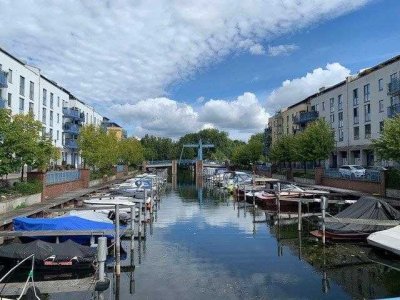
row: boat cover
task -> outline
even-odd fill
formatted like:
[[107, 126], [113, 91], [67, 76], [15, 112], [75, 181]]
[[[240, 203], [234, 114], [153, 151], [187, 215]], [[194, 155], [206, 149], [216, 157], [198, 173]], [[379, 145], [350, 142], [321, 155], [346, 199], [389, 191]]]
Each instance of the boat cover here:
[[[334, 217], [341, 218], [361, 219], [380, 220], [400, 220], [400, 212], [383, 200], [370, 196], [363, 196], [358, 201], [336, 215]], [[326, 226], [326, 231], [336, 233], [370, 233], [389, 228], [391, 227], [363, 224], [352, 224], [332, 223], [328, 223]]]
[[90, 210], [88, 211], [83, 211], [71, 210], [73, 211], [69, 211], [67, 215], [72, 216], [76, 216], [85, 219], [98, 222], [103, 222], [113, 224], [113, 221], [108, 218], [107, 215], [109, 211], [110, 210], [106, 210], [106, 213], [99, 212]]
[[45, 242], [46, 241], [37, 240], [27, 243], [13, 243], [0, 246], [0, 258], [19, 259], [23, 259], [33, 254], [35, 255], [35, 260], [42, 261], [52, 256], [55, 256], [54, 261], [68, 261], [75, 257], [80, 261], [94, 261], [96, 254], [96, 248], [81, 245], [70, 240], [58, 244]]
[[[63, 217], [49, 218], [36, 218], [18, 217], [13, 219], [13, 225], [15, 231], [29, 231], [52, 230], [69, 230], [73, 231], [82, 230], [98, 231], [105, 230], [115, 230], [115, 225], [109, 223], [94, 221], [82, 218], [75, 216], [61, 216]], [[65, 241], [71, 239], [81, 244], [89, 243], [90, 236], [63, 236], [58, 240]], [[52, 238], [44, 237], [40, 237], [40, 239], [48, 241], [54, 240]], [[108, 236], [106, 237], [112, 238], [112, 236]]]
[[372, 245], [379, 248], [387, 250], [395, 254], [400, 255], [400, 226], [398, 226], [385, 230], [380, 231], [370, 234], [367, 239], [368, 244]]

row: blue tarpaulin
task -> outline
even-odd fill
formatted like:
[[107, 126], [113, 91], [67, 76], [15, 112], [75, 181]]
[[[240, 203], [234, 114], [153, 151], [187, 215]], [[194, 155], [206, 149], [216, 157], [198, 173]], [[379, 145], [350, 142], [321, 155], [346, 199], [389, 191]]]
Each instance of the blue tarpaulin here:
[[[52, 230], [69, 230], [73, 231], [84, 230], [98, 231], [105, 230], [115, 230], [115, 225], [110, 223], [93, 221], [75, 216], [64, 216], [66, 217], [46, 218], [34, 218], [20, 217], [13, 219], [13, 225], [15, 231], [29, 231]], [[60, 242], [70, 239], [81, 244], [88, 244], [90, 240], [90, 236], [60, 236], [59, 238]], [[38, 237], [39, 239], [48, 241], [53, 240], [56, 238], [48, 237]], [[121, 226], [121, 230], [125, 229]], [[113, 236], [106, 236], [110, 238]]]

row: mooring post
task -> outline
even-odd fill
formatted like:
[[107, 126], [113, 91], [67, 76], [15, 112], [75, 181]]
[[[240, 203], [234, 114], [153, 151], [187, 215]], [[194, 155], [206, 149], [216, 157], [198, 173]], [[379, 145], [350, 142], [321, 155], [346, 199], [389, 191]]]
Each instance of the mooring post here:
[[142, 205], [143, 203], [141, 200], [139, 203], [139, 208], [138, 223], [138, 229], [139, 237], [140, 237], [142, 230], [142, 207], [143, 209]]
[[136, 206], [137, 205], [134, 205], [130, 207], [131, 219], [131, 250], [135, 249], [134, 248], [135, 227], [134, 229], [135, 222], [135, 220], [136, 212], [135, 214]]
[[302, 204], [301, 199], [298, 199], [298, 231], [301, 231], [302, 229]]
[[326, 208], [327, 198], [324, 196], [321, 197], [321, 201], [322, 219], [322, 239], [323, 245], [325, 245], [326, 239], [325, 233], [326, 235], [325, 228], [325, 217], [326, 211], [325, 213]]
[[153, 213], [153, 208], [154, 192], [154, 188], [153, 190], [154, 181], [152, 177], [151, 184], [152, 182], [151, 187], [151, 192], [150, 207], [150, 219]]
[[105, 277], [105, 263], [107, 255], [107, 238], [105, 237], [99, 237], [98, 239], [97, 254], [97, 258], [99, 266], [99, 275], [98, 280], [100, 281], [104, 281]]
[[281, 184], [279, 181], [277, 184], [277, 192], [276, 196], [277, 202], [278, 216], [278, 220], [280, 220], [280, 198]]
[[115, 235], [116, 251], [116, 256], [115, 260], [116, 262], [116, 266], [115, 270], [116, 272], [116, 276], [120, 277], [120, 228], [119, 209], [119, 204], [116, 204], [115, 211], [116, 209], [116, 222]]

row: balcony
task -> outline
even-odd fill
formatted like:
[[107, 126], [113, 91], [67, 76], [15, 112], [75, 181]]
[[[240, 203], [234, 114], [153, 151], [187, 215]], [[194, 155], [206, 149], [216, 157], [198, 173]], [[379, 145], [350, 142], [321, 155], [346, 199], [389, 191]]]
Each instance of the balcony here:
[[7, 80], [8, 74], [7, 72], [1, 71], [0, 72], [0, 88], [7, 88], [8, 86]]
[[84, 122], [85, 121], [85, 117], [84, 113], [79, 112], [78, 110], [65, 107], [63, 109], [63, 116], [64, 118], [68, 118], [76, 120], [80, 122]]
[[390, 118], [394, 117], [398, 114], [400, 113], [400, 104], [395, 104], [393, 105], [388, 107], [388, 117]]
[[394, 77], [388, 85], [388, 92], [387, 94], [391, 96], [395, 96], [400, 94], [400, 79]]
[[64, 149], [65, 148], [70, 149], [74, 149], [72, 150], [78, 149], [78, 145], [76, 140], [72, 139], [65, 139]]
[[79, 134], [79, 130], [80, 128], [77, 124], [67, 123], [65, 125], [64, 123], [63, 129], [65, 133], [74, 134], [72, 135], [77, 135]]
[[319, 113], [316, 111], [310, 111], [306, 112], [301, 112], [300, 115], [295, 116], [293, 122], [295, 123], [293, 124], [298, 124], [303, 125], [316, 120], [317, 118], [318, 120]]

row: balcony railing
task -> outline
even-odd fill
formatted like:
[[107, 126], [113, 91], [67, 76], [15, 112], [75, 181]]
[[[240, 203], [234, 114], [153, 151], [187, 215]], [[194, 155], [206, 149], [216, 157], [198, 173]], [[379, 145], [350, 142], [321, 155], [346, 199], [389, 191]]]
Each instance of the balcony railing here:
[[388, 107], [388, 117], [391, 118], [395, 116], [400, 113], [400, 104], [395, 104], [393, 105]]
[[63, 128], [65, 133], [73, 134], [75, 135], [79, 134], [79, 131], [80, 127], [76, 124], [75, 124], [68, 123], [64, 124]]
[[68, 170], [66, 171], [59, 171], [47, 172], [45, 178], [45, 184], [48, 185], [52, 185], [60, 183], [75, 181], [81, 180], [80, 179], [80, 171], [78, 170]]
[[8, 86], [7, 79], [8, 77], [8, 73], [3, 71], [0, 71], [0, 88], [7, 88]]
[[305, 124], [309, 122], [311, 122], [317, 119], [318, 119], [319, 113], [316, 111], [311, 111], [307, 112], [301, 112], [300, 115], [294, 117], [294, 118], [293, 122], [296, 124]]
[[80, 121], [80, 122], [84, 122], [85, 121], [85, 117], [84, 113], [79, 112], [78, 110], [64, 107], [63, 110], [63, 117], [68, 118], [74, 119]]
[[78, 145], [76, 140], [72, 139], [65, 139], [65, 143], [64, 147], [68, 149], [78, 149]]
[[399, 95], [400, 93], [400, 79], [398, 78], [393, 78], [389, 84], [388, 85], [388, 92], [387, 94], [391, 96]]

